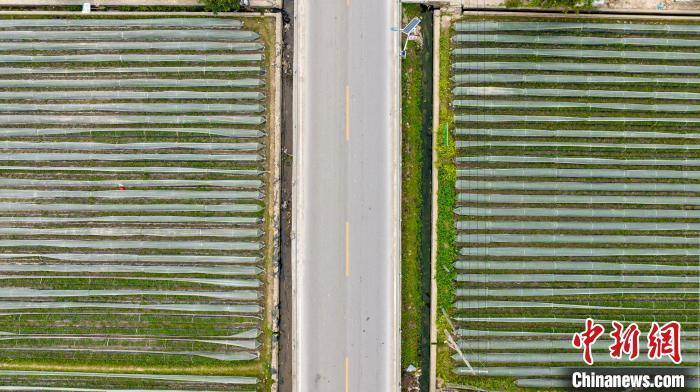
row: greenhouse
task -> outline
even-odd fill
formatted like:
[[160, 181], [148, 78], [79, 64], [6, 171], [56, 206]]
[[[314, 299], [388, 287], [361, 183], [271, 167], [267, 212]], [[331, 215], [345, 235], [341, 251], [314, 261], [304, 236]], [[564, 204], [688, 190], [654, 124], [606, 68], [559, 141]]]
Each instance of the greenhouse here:
[[270, 121], [273, 112], [274, 19], [266, 17], [159, 16], [96, 13], [92, 16], [29, 16], [0, 19], [0, 141], [0, 271], [3, 275], [0, 293], [0, 362], [8, 365], [0, 369], [3, 390], [114, 390], [261, 390], [269, 388], [271, 344], [270, 326], [271, 242], [276, 230], [272, 215], [273, 132]]
[[[454, 204], [451, 213], [454, 253], [451, 278], [452, 309], [445, 309], [454, 343], [444, 349], [449, 381], [479, 390], [541, 390], [564, 387], [567, 366], [582, 366], [582, 352], [572, 347], [571, 338], [589, 317], [606, 326], [606, 334], [593, 346], [595, 366], [666, 366], [672, 362], [647, 359], [645, 335], [651, 322], [679, 321], [683, 326], [683, 365], [690, 370], [690, 384], [698, 385], [700, 354], [700, 336], [697, 298], [700, 248], [700, 114], [697, 102], [700, 97], [700, 25], [695, 20], [609, 19], [571, 16], [490, 16], [486, 14], [470, 14], [454, 22], [449, 32], [449, 74], [442, 76], [448, 83], [449, 132], [443, 137], [454, 145]], [[640, 358], [633, 362], [613, 361], [607, 353], [612, 320], [637, 323], [642, 333]]]

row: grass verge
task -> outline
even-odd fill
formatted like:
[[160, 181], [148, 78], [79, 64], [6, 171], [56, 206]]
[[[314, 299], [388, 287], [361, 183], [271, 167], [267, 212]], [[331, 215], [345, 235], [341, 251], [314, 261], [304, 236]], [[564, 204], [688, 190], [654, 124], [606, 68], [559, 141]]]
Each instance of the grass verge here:
[[436, 274], [438, 311], [436, 324], [438, 335], [437, 373], [438, 382], [451, 380], [452, 376], [451, 370], [452, 366], [450, 349], [445, 344], [445, 331], [450, 330], [448, 317], [455, 297], [453, 281], [455, 275], [454, 264], [457, 252], [455, 245], [455, 233], [453, 213], [456, 196], [455, 188], [456, 170], [454, 159], [456, 151], [454, 140], [449, 131], [453, 125], [453, 115], [449, 105], [452, 99], [452, 94], [450, 86], [450, 65], [451, 31], [449, 27], [441, 26], [439, 56], [440, 54], [440, 91], [439, 124], [435, 154], [437, 154], [438, 201]]
[[[402, 66], [402, 245], [402, 315], [401, 328], [402, 350], [402, 369], [411, 364], [420, 368], [422, 355], [421, 350], [423, 315], [426, 304], [424, 297], [424, 275], [428, 272], [424, 267], [429, 260], [424, 249], [429, 249], [429, 235], [425, 235], [425, 221], [423, 216], [428, 198], [424, 198], [424, 190], [429, 188], [429, 184], [425, 184], [424, 178], [425, 164], [430, 162], [425, 159], [425, 150], [430, 147], [426, 144], [424, 130], [427, 122], [429, 127], [429, 115], [425, 110], [426, 103], [429, 99], [430, 90], [424, 88], [425, 71], [423, 61], [423, 45], [412, 42], [408, 45], [407, 54]], [[403, 7], [405, 21], [421, 15], [420, 5], [407, 5]]]
[[[273, 337], [272, 324], [272, 317], [276, 317], [276, 312], [271, 308], [277, 305], [272, 303], [274, 274], [273, 273], [276, 255], [274, 243], [277, 237], [275, 233], [279, 230], [278, 223], [274, 216], [275, 205], [274, 194], [272, 187], [276, 186], [273, 179], [268, 174], [267, 183], [267, 206], [264, 218], [267, 236], [266, 241], [267, 245], [264, 254], [264, 267], [266, 272], [265, 281], [265, 289], [266, 303], [265, 318], [262, 328], [260, 358], [262, 390], [271, 390], [274, 383], [272, 364], [272, 341]], [[275, 38], [276, 23], [273, 17], [244, 19], [245, 26], [259, 32], [265, 45], [265, 54], [268, 77], [266, 96], [267, 97], [268, 117], [266, 124], [266, 130], [268, 137], [267, 152], [269, 158], [274, 154], [274, 143], [279, 142], [273, 140], [275, 134], [273, 128], [275, 121], [269, 121], [275, 111], [275, 86], [277, 82], [274, 77], [276, 43]], [[279, 165], [275, 159], [268, 158], [268, 164], [272, 163]], [[268, 172], [272, 171], [268, 167]]]

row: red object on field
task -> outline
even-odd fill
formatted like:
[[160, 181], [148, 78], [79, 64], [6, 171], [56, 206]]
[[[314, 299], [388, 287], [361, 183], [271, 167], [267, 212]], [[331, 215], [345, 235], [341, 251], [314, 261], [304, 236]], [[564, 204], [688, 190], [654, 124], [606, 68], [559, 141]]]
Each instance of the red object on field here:
[[126, 189], [124, 185], [123, 184], [119, 184], [118, 187], [119, 190], [122, 191]]

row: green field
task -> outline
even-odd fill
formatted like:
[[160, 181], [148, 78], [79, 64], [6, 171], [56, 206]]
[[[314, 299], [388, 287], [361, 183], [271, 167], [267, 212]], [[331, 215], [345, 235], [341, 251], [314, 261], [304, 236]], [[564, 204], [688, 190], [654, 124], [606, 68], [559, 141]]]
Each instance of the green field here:
[[[515, 17], [465, 16], [443, 30], [441, 56], [440, 166], [438, 283], [440, 312], [438, 323], [440, 338], [438, 376], [446, 382], [493, 390], [546, 389], [558, 386], [565, 367], [582, 365], [581, 353], [569, 344], [572, 334], [582, 330], [587, 316], [599, 321], [610, 331], [610, 321], [637, 322], [642, 330], [640, 359], [624, 366], [669, 364], [646, 359], [646, 337], [651, 322], [679, 321], [683, 325], [684, 365], [698, 369], [698, 254], [700, 173], [698, 169], [700, 124], [700, 25], [694, 20], [631, 20], [566, 17]], [[607, 335], [594, 346], [596, 365], [610, 365]], [[448, 331], [463, 355], [444, 345]]]
[[269, 178], [273, 169], [273, 99], [274, 19], [265, 17], [114, 17], [106, 16], [35, 19], [18, 14], [13, 19], [0, 19], [0, 197], [0, 308], [0, 386], [7, 388], [72, 388], [202, 390], [269, 390], [272, 381], [270, 368], [271, 322], [270, 289], [274, 238], [272, 186]]

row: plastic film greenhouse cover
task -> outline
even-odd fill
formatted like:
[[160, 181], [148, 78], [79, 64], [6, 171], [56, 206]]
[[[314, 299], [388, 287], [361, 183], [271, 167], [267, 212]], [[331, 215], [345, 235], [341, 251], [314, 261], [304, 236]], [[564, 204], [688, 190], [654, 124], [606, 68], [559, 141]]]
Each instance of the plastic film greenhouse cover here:
[[700, 53], [688, 52], [669, 52], [647, 51], [605, 50], [542, 49], [520, 48], [457, 48], [452, 50], [453, 54], [459, 56], [527, 56], [550, 57], [568, 57], [585, 59], [602, 58], [626, 59], [679, 60], [696, 60], [700, 59]]
[[681, 73], [694, 74], [700, 73], [700, 67], [694, 66], [668, 65], [615, 64], [581, 63], [546, 63], [524, 62], [458, 62], [453, 64], [453, 69], [460, 70], [527, 70], [550, 71], [604, 72], [627, 73], [662, 73], [677, 74]]
[[[539, 163], [573, 164], [582, 165], [623, 165], [646, 166], [696, 166], [700, 165], [700, 159], [692, 159], [688, 158], [684, 159], [627, 159], [605, 158], [581, 157], [549, 157], [527, 156], [475, 156], [465, 157], [463, 156], [456, 158], [458, 162], [496, 162]], [[601, 170], [596, 168], [596, 171]]]
[[583, 32], [587, 31], [604, 32], [644, 32], [667, 33], [700, 34], [700, 26], [691, 24], [666, 24], [630, 23], [587, 23], [565, 22], [507, 22], [481, 21], [479, 22], [459, 22], [455, 24], [455, 31], [474, 31], [478, 32], [493, 31], [562, 31]]
[[458, 34], [452, 40], [457, 43], [462, 42], [482, 42], [505, 43], [538, 44], [569, 45], [619, 45], [642, 46], [685, 47], [700, 47], [700, 40], [663, 38], [618, 38], [596, 37], [590, 36], [586, 37], [566, 36], [542, 36], [499, 34]]

